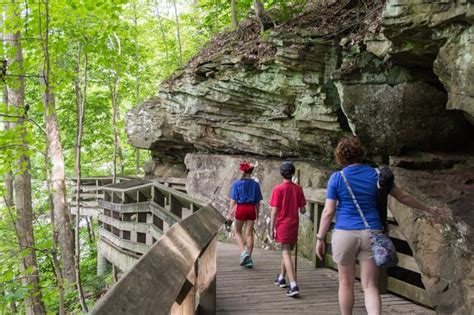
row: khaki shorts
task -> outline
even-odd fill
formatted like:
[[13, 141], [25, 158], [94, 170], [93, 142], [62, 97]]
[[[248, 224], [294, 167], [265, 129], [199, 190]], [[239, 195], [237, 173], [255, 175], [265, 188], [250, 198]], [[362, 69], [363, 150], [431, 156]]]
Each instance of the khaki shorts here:
[[344, 265], [349, 264], [354, 264], [356, 260], [365, 260], [372, 259], [373, 256], [371, 248], [370, 231], [366, 230], [334, 230], [332, 236], [331, 244], [332, 250], [332, 255], [333, 259], [336, 263]]
[[277, 242], [276, 244], [278, 249], [281, 250], [293, 250], [295, 247], [295, 243], [279, 243]]

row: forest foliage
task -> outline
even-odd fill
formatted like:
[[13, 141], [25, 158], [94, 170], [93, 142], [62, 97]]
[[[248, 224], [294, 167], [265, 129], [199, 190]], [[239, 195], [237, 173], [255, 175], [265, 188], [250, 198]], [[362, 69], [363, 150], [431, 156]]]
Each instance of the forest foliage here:
[[[121, 151], [119, 159], [123, 161], [123, 175], [140, 175], [139, 165], [149, 158], [147, 151], [137, 157], [137, 149], [127, 144], [124, 128], [124, 117], [129, 109], [156, 95], [160, 83], [181, 67], [216, 33], [232, 30], [232, 6], [230, 0], [206, 0], [198, 1], [176, 0], [53, 0], [3, 0], [0, 5], [0, 59], [7, 61], [0, 64], [1, 93], [0, 108], [0, 211], [0, 314], [25, 313], [23, 301], [33, 288], [23, 284], [21, 279], [33, 270], [21, 270], [20, 259], [30, 250], [36, 251], [42, 297], [47, 313], [59, 313], [59, 292], [53, 266], [50, 208], [47, 185], [48, 170], [45, 161], [46, 144], [43, 94], [45, 88], [39, 83], [45, 68], [45, 44], [47, 39], [50, 67], [49, 85], [55, 96], [55, 106], [65, 162], [66, 177], [72, 179], [74, 174], [74, 149], [77, 125], [77, 91], [74, 84], [81, 84], [84, 95], [85, 115], [81, 154], [82, 176], [110, 176], [113, 172], [114, 133], [113, 118], [113, 102], [118, 108], [116, 123]], [[5, 184], [8, 172], [13, 172], [13, 179], [30, 165], [16, 166], [15, 162], [25, 151], [31, 160], [33, 220], [35, 244], [33, 249], [20, 249], [14, 226], [17, 214], [14, 207], [5, 202], [7, 190]], [[96, 277], [96, 250], [95, 237], [84, 228], [81, 232], [81, 273], [87, 304], [92, 306], [111, 281], [110, 273], [104, 277]], [[283, 20], [298, 11], [303, 1], [269, 0], [263, 2], [266, 9], [278, 8], [276, 18]], [[25, 78], [25, 108], [10, 107], [5, 101], [6, 89], [18, 86], [20, 77]], [[77, 312], [81, 310], [74, 287], [67, 287], [64, 305], [67, 312]], [[252, 8], [253, 0], [236, 0], [235, 13], [238, 21], [244, 19]], [[21, 32], [21, 44], [24, 58], [23, 67], [14, 61], [18, 49], [11, 44], [11, 34]], [[25, 119], [24, 126], [15, 124], [19, 119]], [[26, 138], [27, 146], [20, 140], [23, 133]]]

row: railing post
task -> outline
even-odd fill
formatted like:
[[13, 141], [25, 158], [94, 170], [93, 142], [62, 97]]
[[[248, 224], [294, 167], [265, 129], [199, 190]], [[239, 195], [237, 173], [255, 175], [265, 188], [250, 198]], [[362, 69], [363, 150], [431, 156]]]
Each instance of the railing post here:
[[102, 276], [100, 275], [104, 275], [106, 271], [108, 262], [104, 255], [101, 252], [100, 248], [98, 248], [97, 251], [97, 275]]
[[217, 265], [216, 258], [217, 241], [215, 235], [214, 237], [200, 257], [198, 263], [197, 283], [196, 284], [199, 296], [199, 304], [197, 310], [197, 314], [201, 315], [216, 314], [216, 277]]
[[325, 260], [321, 260], [317, 258], [315, 250], [316, 238], [320, 225], [322, 214], [324, 207], [324, 206], [318, 203], [312, 203], [312, 209], [313, 213], [314, 223], [313, 250], [312, 261], [316, 269], [317, 268], [322, 268], [326, 267], [325, 262]]
[[171, 309], [170, 314], [173, 315], [186, 315], [195, 314], [196, 306], [196, 270], [194, 266], [188, 275], [186, 282], [183, 286], [179, 296]]
[[171, 194], [170, 194], [168, 199], [169, 201], [170, 212], [174, 214], [180, 218], [182, 218], [182, 206], [178, 199]]

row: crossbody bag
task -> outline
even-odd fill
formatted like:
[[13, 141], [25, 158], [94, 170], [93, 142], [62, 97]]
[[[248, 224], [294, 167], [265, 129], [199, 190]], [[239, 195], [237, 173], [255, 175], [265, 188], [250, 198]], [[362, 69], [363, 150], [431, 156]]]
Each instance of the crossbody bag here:
[[340, 172], [344, 182], [350, 194], [355, 205], [364, 224], [366, 229], [370, 231], [371, 248], [376, 265], [380, 267], [395, 267], [398, 263], [398, 259], [395, 246], [392, 241], [386, 233], [372, 230], [366, 219], [364, 214], [361, 209], [345, 175], [342, 170]]

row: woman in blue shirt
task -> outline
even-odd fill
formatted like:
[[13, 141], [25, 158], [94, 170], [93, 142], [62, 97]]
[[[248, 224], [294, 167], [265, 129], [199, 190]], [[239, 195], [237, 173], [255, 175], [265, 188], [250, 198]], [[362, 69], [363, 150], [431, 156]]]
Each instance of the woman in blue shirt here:
[[[230, 199], [230, 207], [227, 220], [231, 221], [235, 211], [235, 232], [237, 241], [241, 251], [240, 260], [240, 266], [253, 267], [253, 261], [251, 257], [254, 244], [254, 240], [253, 229], [255, 220], [258, 220], [259, 216], [260, 201], [263, 199], [259, 184], [251, 178], [254, 167], [250, 164], [245, 162], [240, 165], [240, 170], [243, 174], [241, 179], [234, 182], [231, 189], [229, 197]], [[242, 230], [245, 223], [245, 233], [247, 237], [246, 241], [247, 249], [244, 246], [244, 240], [242, 234]]]
[[[369, 315], [377, 315], [381, 313], [381, 304], [378, 286], [378, 268], [374, 261], [371, 249], [370, 231], [366, 229], [364, 224], [340, 172], [336, 172], [330, 177], [327, 188], [327, 196], [317, 237], [316, 253], [319, 258], [323, 259], [325, 248], [324, 239], [333, 217], [336, 212], [336, 221], [331, 243], [333, 259], [337, 264], [339, 276], [339, 298], [340, 310], [343, 315], [352, 314], [354, 300], [355, 262], [359, 259], [361, 282], [364, 293], [366, 309]], [[378, 175], [375, 169], [367, 165], [362, 164], [364, 157], [364, 150], [360, 141], [357, 137], [345, 137], [340, 140], [335, 151], [336, 162], [344, 168], [342, 170], [372, 230], [382, 230], [382, 224], [377, 206], [377, 183]], [[438, 216], [446, 216], [446, 210], [440, 208], [427, 206], [393, 184], [389, 193], [398, 201], [410, 207], [422, 210]]]

